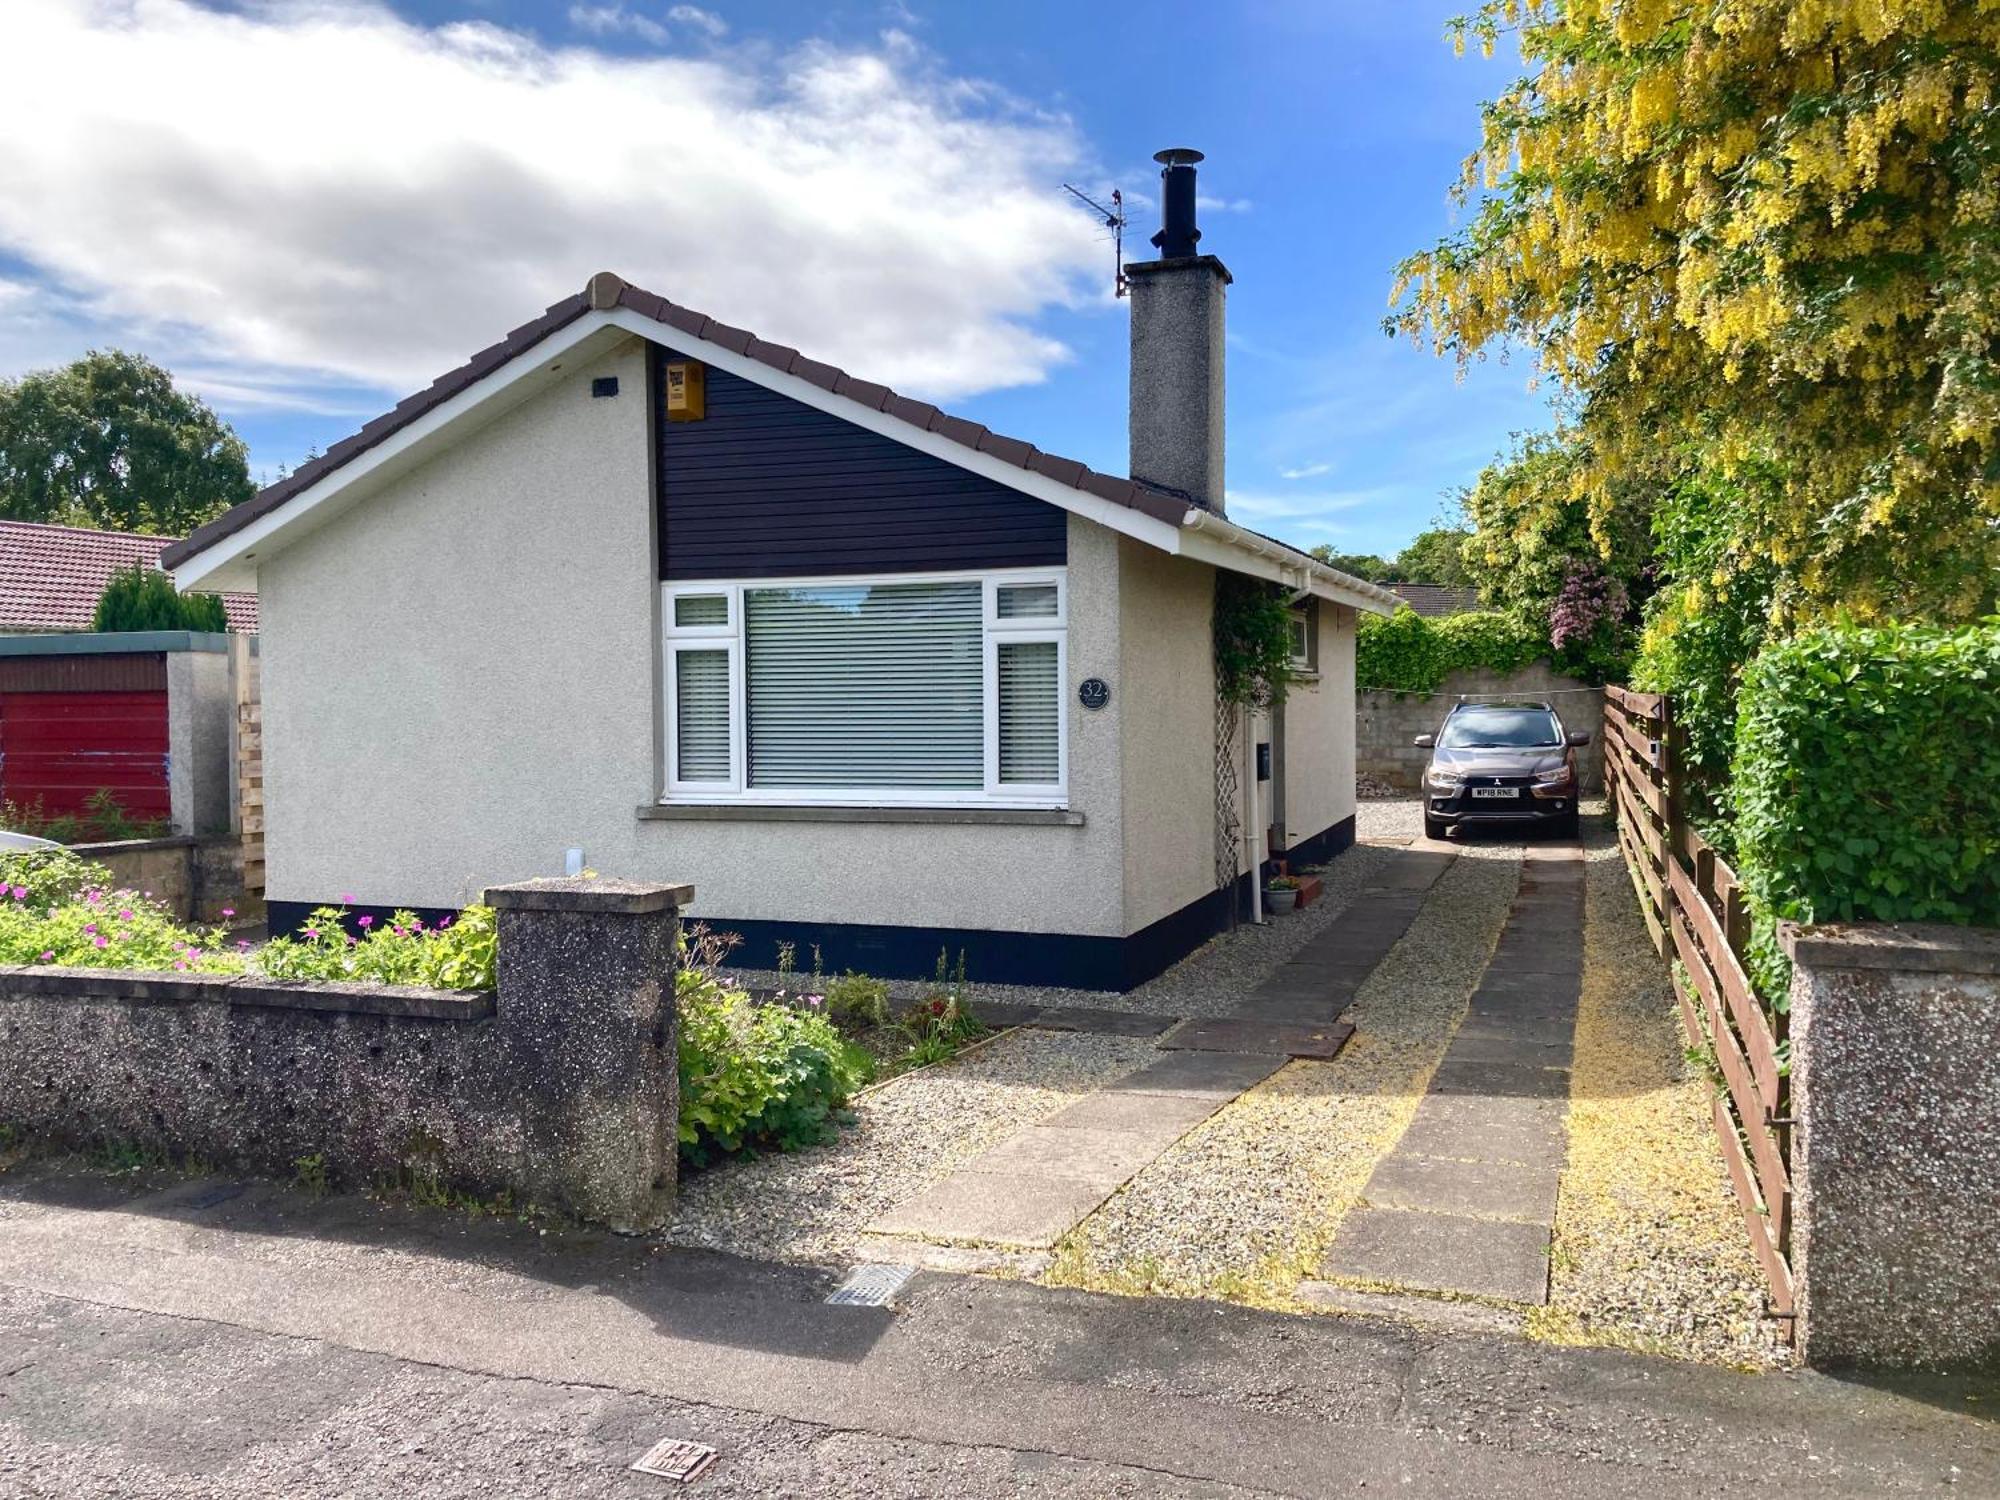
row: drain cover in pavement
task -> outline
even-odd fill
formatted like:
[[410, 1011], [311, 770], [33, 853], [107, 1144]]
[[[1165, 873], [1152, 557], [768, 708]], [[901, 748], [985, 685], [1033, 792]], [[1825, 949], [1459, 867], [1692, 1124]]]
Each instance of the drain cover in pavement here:
[[854, 1267], [843, 1281], [825, 1300], [828, 1305], [886, 1306], [897, 1292], [908, 1282], [916, 1268], [911, 1266], [883, 1264], [862, 1264]]
[[698, 1478], [714, 1464], [718, 1456], [717, 1449], [687, 1440], [666, 1439], [657, 1444], [632, 1466], [632, 1470], [688, 1483]]

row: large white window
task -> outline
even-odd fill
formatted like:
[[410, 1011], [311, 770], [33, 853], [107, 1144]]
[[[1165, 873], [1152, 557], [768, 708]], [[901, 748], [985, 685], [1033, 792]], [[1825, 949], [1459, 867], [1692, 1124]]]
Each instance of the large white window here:
[[665, 598], [668, 800], [798, 802], [858, 805], [1060, 805], [1066, 789], [1064, 714], [1066, 612], [1061, 569], [970, 575], [930, 575], [668, 585]]

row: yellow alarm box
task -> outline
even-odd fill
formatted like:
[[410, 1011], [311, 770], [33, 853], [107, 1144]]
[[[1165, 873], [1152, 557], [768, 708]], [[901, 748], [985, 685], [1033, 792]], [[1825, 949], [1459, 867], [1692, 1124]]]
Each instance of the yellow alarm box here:
[[705, 366], [689, 359], [666, 362], [664, 392], [666, 420], [679, 422], [701, 420], [705, 415]]

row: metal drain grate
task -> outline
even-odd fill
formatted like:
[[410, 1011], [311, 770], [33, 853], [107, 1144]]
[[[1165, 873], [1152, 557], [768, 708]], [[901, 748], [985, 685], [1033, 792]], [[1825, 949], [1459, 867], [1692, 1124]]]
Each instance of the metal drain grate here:
[[824, 1301], [831, 1305], [868, 1306], [886, 1306], [900, 1289], [909, 1281], [916, 1268], [912, 1266], [884, 1264], [861, 1264], [851, 1269], [847, 1276]]
[[663, 1439], [631, 1466], [633, 1470], [689, 1484], [707, 1471], [717, 1461], [718, 1453], [715, 1448], [685, 1440]]

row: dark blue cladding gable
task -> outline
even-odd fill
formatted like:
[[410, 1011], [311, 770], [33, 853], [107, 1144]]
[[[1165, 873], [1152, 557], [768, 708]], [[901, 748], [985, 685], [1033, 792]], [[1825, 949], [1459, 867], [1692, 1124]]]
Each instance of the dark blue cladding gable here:
[[1067, 512], [719, 369], [705, 369], [705, 418], [690, 422], [658, 421], [662, 579], [671, 580], [930, 571], [1062, 564], [1066, 560]]

